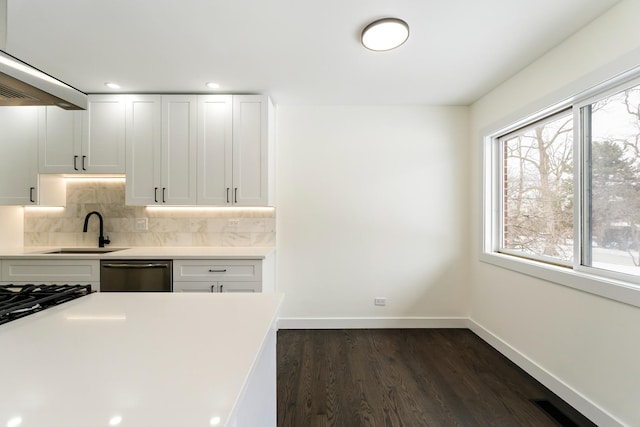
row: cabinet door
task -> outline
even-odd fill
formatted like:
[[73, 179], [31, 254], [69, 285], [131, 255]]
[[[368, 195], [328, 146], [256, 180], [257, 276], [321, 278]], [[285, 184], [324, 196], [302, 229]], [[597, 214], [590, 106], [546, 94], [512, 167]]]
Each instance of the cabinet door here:
[[48, 106], [41, 109], [40, 131], [38, 155], [39, 156], [39, 173], [81, 173], [82, 123], [85, 116], [83, 111], [68, 111], [55, 106]]
[[196, 96], [182, 95], [168, 95], [162, 97], [162, 161], [161, 165], [162, 177], [162, 202], [171, 205], [196, 205], [196, 157], [197, 153], [196, 138]]
[[261, 292], [261, 287], [260, 282], [218, 282], [218, 292]]
[[38, 136], [38, 116], [40, 107], [17, 106], [19, 107], [1, 107], [0, 112], [0, 205], [27, 205], [34, 204], [37, 199], [37, 170], [38, 162], [37, 158]]
[[88, 115], [86, 129], [84, 133], [82, 146], [81, 167], [83, 172], [94, 173], [120, 174], [125, 173], [125, 101], [127, 97], [123, 95], [90, 95], [86, 114]]
[[127, 151], [126, 160], [126, 205], [152, 205], [161, 202], [162, 193], [160, 172], [161, 146], [160, 136], [161, 132], [161, 107], [160, 96], [150, 95], [146, 96], [142, 95], [129, 98], [126, 108], [126, 147]]
[[266, 206], [268, 202], [268, 139], [269, 135], [268, 120], [269, 101], [266, 96], [252, 95], [238, 95], [233, 97], [233, 200], [235, 204], [243, 206]]
[[214, 293], [218, 292], [216, 282], [173, 282], [173, 292], [187, 292]]
[[231, 205], [233, 200], [232, 165], [232, 96], [226, 95], [198, 96], [198, 131], [197, 196], [197, 203], [201, 205], [213, 205], [222, 206]]

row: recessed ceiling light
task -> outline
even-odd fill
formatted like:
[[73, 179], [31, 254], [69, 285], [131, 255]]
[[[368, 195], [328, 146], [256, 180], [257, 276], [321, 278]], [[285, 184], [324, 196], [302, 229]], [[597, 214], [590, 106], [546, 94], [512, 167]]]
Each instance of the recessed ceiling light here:
[[220, 85], [217, 83], [213, 82], [209, 82], [205, 84], [207, 85], [206, 86], [211, 89], [216, 89], [220, 88]]
[[364, 28], [361, 38], [362, 44], [368, 49], [376, 51], [387, 51], [398, 47], [404, 43], [408, 38], [409, 34], [409, 29], [408, 25], [405, 21], [395, 18], [384, 18], [371, 23]]
[[111, 89], [120, 89], [121, 86], [119, 84], [112, 82], [106, 82], [105, 85], [106, 86]]

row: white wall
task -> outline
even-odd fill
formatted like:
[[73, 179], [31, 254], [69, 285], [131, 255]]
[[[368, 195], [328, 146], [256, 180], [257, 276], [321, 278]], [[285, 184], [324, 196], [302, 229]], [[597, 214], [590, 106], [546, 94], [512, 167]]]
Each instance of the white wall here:
[[[325, 327], [427, 325], [425, 318], [442, 317], [468, 316], [467, 279], [467, 190], [466, 149], [468, 114], [467, 107], [279, 106], [277, 122], [277, 210], [278, 290], [286, 294], [280, 327]], [[379, 296], [388, 298], [387, 307], [374, 307], [373, 300]], [[380, 318], [393, 318], [401, 320], [376, 322]]]
[[472, 319], [494, 338], [502, 349], [509, 349], [519, 362], [530, 363], [542, 378], [553, 378], [550, 384], [568, 400], [601, 425], [613, 425], [615, 417], [623, 425], [640, 426], [640, 309], [479, 262], [478, 257], [481, 233], [480, 150], [482, 130], [534, 112], [540, 107], [547, 106], [617, 73], [640, 63], [640, 0], [626, 0], [474, 104], [471, 109], [472, 178], [470, 182], [473, 193], [471, 263]]

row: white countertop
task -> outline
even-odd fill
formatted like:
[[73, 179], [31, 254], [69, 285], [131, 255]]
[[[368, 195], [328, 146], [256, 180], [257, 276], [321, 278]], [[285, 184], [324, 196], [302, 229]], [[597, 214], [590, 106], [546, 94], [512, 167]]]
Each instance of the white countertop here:
[[265, 338], [274, 324], [283, 297], [278, 294], [234, 294], [142, 293], [95, 293], [0, 326], [0, 425], [5, 426], [14, 416], [22, 419], [21, 427], [107, 427], [114, 416], [122, 417], [121, 427], [210, 427], [212, 418], [220, 416], [220, 426], [227, 425]]
[[58, 249], [61, 247], [22, 247], [18, 248], [0, 248], [0, 258], [10, 259], [15, 258], [62, 259], [184, 259], [264, 259], [276, 250], [272, 247], [133, 247], [102, 254], [52, 254], [46, 252]]

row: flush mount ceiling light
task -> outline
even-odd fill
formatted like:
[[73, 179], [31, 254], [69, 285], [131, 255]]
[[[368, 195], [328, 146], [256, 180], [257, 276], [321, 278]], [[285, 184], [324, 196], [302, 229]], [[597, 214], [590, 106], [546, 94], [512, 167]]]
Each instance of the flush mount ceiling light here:
[[393, 18], [384, 18], [373, 22], [366, 26], [362, 32], [361, 41], [364, 46], [369, 49], [375, 51], [387, 51], [398, 47], [404, 43], [408, 38], [409, 34], [409, 28], [407, 23], [401, 19]]
[[209, 89], [219, 89], [220, 87], [221, 86], [217, 83], [213, 82], [207, 82], [206, 85]]
[[111, 89], [119, 89], [121, 86], [118, 84], [114, 82], [107, 82], [106, 81], [105, 86]]

